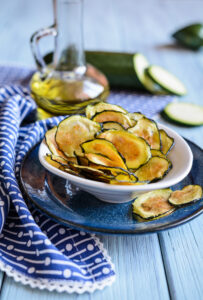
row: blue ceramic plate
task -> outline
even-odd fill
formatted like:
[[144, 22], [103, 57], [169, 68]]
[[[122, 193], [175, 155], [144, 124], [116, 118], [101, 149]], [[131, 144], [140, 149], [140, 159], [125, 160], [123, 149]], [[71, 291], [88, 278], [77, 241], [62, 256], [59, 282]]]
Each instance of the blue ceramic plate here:
[[[26, 198], [33, 202], [41, 211], [65, 225], [78, 229], [82, 229], [89, 232], [123, 234], [135, 234], [150, 233], [171, 228], [189, 221], [203, 212], [203, 198], [195, 203], [178, 209], [170, 215], [153, 221], [141, 222], [132, 217], [132, 201], [127, 203], [117, 204], [106, 203], [96, 199], [95, 197], [85, 192], [79, 190], [61, 178], [48, 172], [39, 162], [38, 155], [39, 145], [37, 145], [26, 156], [22, 165], [21, 172], [21, 185]], [[203, 178], [202, 170], [203, 166], [203, 151], [193, 143], [188, 141], [188, 143], [193, 153], [194, 158], [192, 170], [186, 178], [178, 184], [171, 189], [179, 189], [189, 184], [202, 184]]]

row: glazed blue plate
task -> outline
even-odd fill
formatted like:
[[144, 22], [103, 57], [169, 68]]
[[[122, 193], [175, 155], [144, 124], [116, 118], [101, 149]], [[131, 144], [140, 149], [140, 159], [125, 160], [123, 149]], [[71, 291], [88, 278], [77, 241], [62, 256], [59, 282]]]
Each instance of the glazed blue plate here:
[[[151, 233], [175, 227], [192, 219], [203, 212], [203, 199], [191, 204], [178, 209], [168, 216], [152, 221], [145, 222], [136, 220], [133, 216], [132, 211], [132, 201], [127, 203], [119, 204], [113, 204], [100, 201], [93, 196], [71, 185], [64, 179], [48, 172], [39, 162], [38, 155], [39, 145], [36, 145], [27, 155], [24, 160], [21, 169], [21, 175], [20, 180], [25, 199], [29, 200], [35, 204], [40, 210], [59, 222], [67, 226], [86, 231], [99, 233], [128, 234], [136, 234]], [[178, 184], [172, 187], [173, 190], [180, 189], [189, 184], [197, 184], [202, 185], [203, 179], [203, 151], [196, 145], [189, 141], [187, 141], [193, 153], [194, 159], [191, 171], [187, 177]]]

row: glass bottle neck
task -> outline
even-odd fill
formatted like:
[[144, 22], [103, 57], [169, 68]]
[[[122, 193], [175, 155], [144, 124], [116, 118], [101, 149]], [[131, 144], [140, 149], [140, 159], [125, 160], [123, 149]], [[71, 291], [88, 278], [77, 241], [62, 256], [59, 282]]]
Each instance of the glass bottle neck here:
[[61, 72], [63, 76], [70, 78], [81, 77], [86, 71], [86, 65], [83, 44], [83, 33], [82, 29], [83, 21], [83, 0], [53, 0], [54, 14], [56, 27], [57, 31], [57, 35], [55, 39], [55, 43], [54, 60], [55, 70]]

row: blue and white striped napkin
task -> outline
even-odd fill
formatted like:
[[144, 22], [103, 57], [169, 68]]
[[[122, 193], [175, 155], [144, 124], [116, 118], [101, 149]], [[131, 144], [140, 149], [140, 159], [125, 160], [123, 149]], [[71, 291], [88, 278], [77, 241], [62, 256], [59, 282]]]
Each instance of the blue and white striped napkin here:
[[[22, 121], [29, 116], [36, 107], [26, 88], [21, 86], [13, 85], [15, 81], [27, 83], [32, 73], [30, 69], [9, 68], [5, 67], [0, 69], [0, 185], [0, 269], [21, 283], [42, 289], [81, 293], [87, 291], [91, 292], [111, 284], [116, 279], [113, 265], [103, 246], [95, 236], [84, 232], [65, 227], [50, 219], [31, 205], [28, 207], [23, 198], [18, 183], [19, 172], [21, 163], [26, 153], [37, 143], [42, 140], [46, 131], [57, 124], [63, 117], [57, 117], [21, 126]], [[150, 117], [162, 109], [171, 99], [170, 97], [160, 97], [144, 96], [122, 92], [113, 92], [109, 98], [109, 102], [121, 105], [130, 111], [141, 111]], [[3, 85], [6, 81], [12, 85]]]

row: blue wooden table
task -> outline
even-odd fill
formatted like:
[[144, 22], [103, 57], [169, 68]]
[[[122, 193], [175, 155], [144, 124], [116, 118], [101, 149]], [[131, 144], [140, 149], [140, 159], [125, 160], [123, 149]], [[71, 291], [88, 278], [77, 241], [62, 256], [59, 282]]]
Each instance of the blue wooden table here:
[[[102, 291], [97, 291], [93, 294], [73, 295], [52, 293], [29, 288], [15, 282], [5, 274], [0, 272], [1, 300], [13, 299], [17, 300], [24, 299], [50, 299], [92, 299], [96, 300], [103, 299], [109, 300], [142, 299], [158, 299], [199, 300], [203, 299], [203, 216], [199, 216], [191, 222], [172, 230], [156, 234], [141, 236], [99, 236], [116, 267], [117, 278], [115, 283]], [[146, 55], [152, 63], [162, 65], [182, 79], [188, 90], [188, 95], [182, 100], [201, 104], [203, 97], [203, 51], [195, 52], [175, 46], [170, 36], [175, 29], [192, 22], [202, 21], [203, 13], [203, 0], [144, 0], [140, 1], [128, 0], [85, 0], [85, 46], [89, 49], [97, 49], [134, 52], [139, 51]], [[33, 1], [17, 0], [15, 1], [1, 1], [0, 20], [0, 63], [5, 63], [33, 66], [33, 62], [28, 41], [31, 33], [40, 27], [50, 25], [52, 20], [51, 0], [37, 0]], [[203, 147], [203, 128], [186, 128], [170, 125], [179, 133]], [[51, 49], [51, 42], [47, 41], [43, 46], [46, 51]]]

